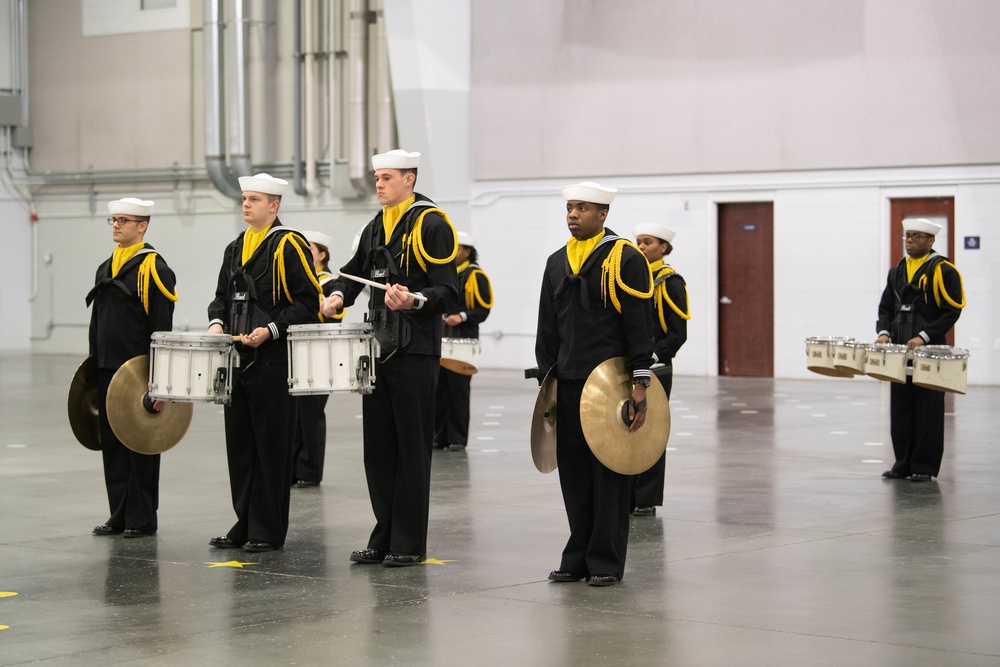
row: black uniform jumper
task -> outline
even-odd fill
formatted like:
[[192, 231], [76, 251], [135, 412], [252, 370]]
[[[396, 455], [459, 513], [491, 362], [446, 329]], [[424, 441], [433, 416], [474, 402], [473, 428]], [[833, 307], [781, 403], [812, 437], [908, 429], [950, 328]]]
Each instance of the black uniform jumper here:
[[[381, 358], [375, 362], [375, 391], [363, 397], [364, 464], [376, 524], [367, 547], [386, 553], [424, 556], [427, 548], [431, 456], [434, 431], [434, 398], [437, 383], [443, 323], [440, 314], [446, 312], [448, 300], [457, 296], [457, 282], [454, 262], [436, 263], [426, 259], [426, 255], [441, 259], [455, 256], [456, 234], [450, 223], [437, 213], [422, 214], [435, 203], [417, 192], [415, 200], [394, 227], [390, 240], [385, 239], [382, 210], [364, 227], [356, 253], [340, 271], [382, 283], [400, 284], [427, 297], [427, 302], [409, 311], [390, 311], [384, 304], [384, 290], [370, 290], [369, 317], [381, 346]], [[345, 307], [352, 305], [363, 287], [357, 282], [342, 279], [335, 281], [334, 292], [342, 294]], [[426, 254], [421, 268], [415, 244], [418, 238]], [[420, 232], [415, 230], [420, 219]]]
[[[957, 321], [965, 304], [960, 273], [942, 256], [931, 250], [931, 254], [908, 281], [905, 256], [889, 273], [879, 306], [876, 329], [880, 334], [888, 333], [893, 344], [902, 344], [919, 335], [930, 345], [946, 345], [946, 335]], [[905, 383], [891, 383], [890, 394], [891, 435], [895, 458], [892, 470], [903, 477], [915, 474], [938, 475], [943, 455], [944, 441], [944, 392], [915, 386], [908, 375]], [[935, 277], [942, 281], [943, 291], [935, 288]], [[960, 304], [952, 301], [957, 294]]]
[[[287, 329], [290, 325], [318, 323], [319, 292], [310, 264], [308, 243], [297, 231], [284, 227], [277, 218], [268, 234], [245, 265], [241, 265], [244, 233], [227, 246], [219, 275], [215, 298], [207, 309], [211, 323], [221, 323], [228, 334], [248, 334], [256, 327], [267, 326], [272, 337], [256, 349], [237, 347], [239, 368], [234, 368], [231, 403], [224, 409], [227, 454], [232, 498], [238, 522], [226, 534], [234, 543], [263, 542], [279, 548], [284, 544], [288, 527], [293, 447], [296, 423], [295, 400], [287, 391]], [[283, 259], [287, 293], [275, 279], [276, 264]], [[289, 236], [278, 259], [274, 255], [285, 236]]]
[[[440, 447], [451, 444], [467, 446], [470, 416], [471, 375], [456, 373], [441, 366], [439, 373], [436, 406], [435, 433], [435, 443]], [[470, 263], [458, 273], [459, 296], [455, 303], [450, 304], [448, 313], [465, 313], [466, 320], [455, 327], [445, 326], [444, 338], [479, 339], [479, 325], [487, 319], [494, 301], [488, 277], [476, 263]]]
[[[99, 386], [98, 397], [99, 422], [106, 484], [110, 508], [110, 517], [106, 524], [117, 530], [134, 530], [151, 534], [157, 530], [158, 487], [160, 455], [147, 455], [135, 453], [123, 445], [114, 434], [107, 418], [107, 391], [115, 372], [126, 362], [135, 357], [149, 354], [150, 341], [153, 331], [171, 331], [174, 301], [166, 297], [157, 285], [148, 285], [148, 315], [138, 288], [139, 267], [156, 251], [150, 244], [146, 244], [111, 278], [113, 256], [98, 267], [94, 289], [87, 295], [87, 303], [93, 305], [89, 334], [89, 355], [95, 359]], [[156, 255], [155, 270], [164, 288], [173, 295], [175, 285], [175, 275], [162, 258]]]
[[[654, 360], [665, 365], [652, 369], [663, 387], [669, 400], [672, 387], [672, 360], [687, 338], [687, 322], [689, 315], [688, 297], [684, 279], [667, 264], [655, 269], [654, 286], [658, 288], [662, 284], [665, 289], [655, 289], [653, 300], [654, 307], [653, 326], [655, 339]], [[662, 506], [665, 478], [665, 453], [651, 468], [635, 476], [632, 505]]]
[[[606, 234], [575, 275], [571, 273], [565, 246], [548, 257], [541, 288], [536, 346], [536, 360], [541, 378], [552, 368], [557, 377], [557, 459], [560, 483], [570, 528], [570, 537], [564, 549], [559, 569], [581, 575], [612, 575], [620, 580], [623, 575], [628, 541], [631, 477], [613, 472], [598, 461], [588, 446], [582, 431], [580, 416], [580, 400], [585, 382], [594, 368], [607, 359], [624, 356], [628, 373], [650, 369], [653, 349], [652, 311], [650, 300], [619, 292], [621, 313], [602, 294], [602, 285], [608, 279], [602, 275], [602, 265], [618, 238], [607, 228]], [[637, 290], [649, 291], [649, 269], [646, 259], [634, 246], [625, 245], [621, 261], [621, 276], [626, 284]]]

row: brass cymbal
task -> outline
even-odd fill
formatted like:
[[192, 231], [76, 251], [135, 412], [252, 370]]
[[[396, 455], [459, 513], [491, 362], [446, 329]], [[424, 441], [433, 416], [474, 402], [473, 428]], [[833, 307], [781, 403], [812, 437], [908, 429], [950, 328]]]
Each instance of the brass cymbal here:
[[96, 363], [93, 357], [88, 357], [78, 368], [71, 382], [68, 395], [68, 417], [73, 434], [80, 444], [89, 450], [98, 451], [102, 450], [99, 423], [98, 400], [98, 385], [96, 367]]
[[166, 402], [161, 412], [152, 412], [146, 408], [148, 385], [148, 355], [143, 355], [134, 358], [122, 365], [113, 377], [108, 390], [107, 403], [108, 420], [116, 436], [126, 447], [140, 454], [158, 454], [168, 450], [178, 443], [187, 431], [192, 419], [193, 407], [192, 403]]
[[557, 447], [556, 427], [557, 381], [550, 368], [539, 389], [532, 417], [531, 430], [531, 454], [536, 469], [543, 473], [549, 473], [557, 469], [556, 445]]
[[626, 371], [624, 358], [617, 357], [606, 361], [593, 370], [585, 383], [580, 404], [582, 430], [589, 447], [601, 463], [613, 471], [625, 475], [634, 475], [649, 469], [664, 453], [670, 430], [670, 410], [665, 391], [655, 375], [651, 376], [651, 384], [645, 393], [648, 406], [644, 425], [635, 432], [630, 432], [622, 417], [622, 407], [632, 394], [631, 376]]

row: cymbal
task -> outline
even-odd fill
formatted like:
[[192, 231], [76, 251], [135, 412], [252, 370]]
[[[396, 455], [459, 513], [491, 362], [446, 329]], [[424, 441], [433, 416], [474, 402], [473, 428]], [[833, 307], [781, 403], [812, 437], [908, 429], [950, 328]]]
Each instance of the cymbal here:
[[531, 454], [536, 469], [543, 473], [549, 473], [557, 469], [556, 445], [556, 418], [557, 382], [550, 368], [539, 389], [532, 417], [531, 428]]
[[651, 375], [651, 384], [646, 393], [648, 407], [644, 425], [635, 432], [630, 432], [622, 417], [622, 406], [631, 397], [632, 385], [630, 376], [626, 371], [624, 358], [618, 357], [605, 361], [592, 371], [584, 386], [580, 404], [582, 430], [590, 448], [601, 463], [613, 471], [625, 475], [634, 475], [649, 469], [664, 453], [670, 430], [670, 410], [665, 391], [655, 375]]
[[148, 355], [143, 355], [134, 358], [122, 365], [113, 377], [108, 390], [107, 403], [108, 420], [116, 436], [126, 447], [140, 454], [158, 454], [168, 450], [178, 443], [187, 431], [192, 419], [193, 407], [192, 403], [166, 402], [161, 412], [150, 412], [146, 407], [148, 387]]
[[80, 444], [89, 450], [102, 451], [99, 422], [98, 401], [98, 385], [96, 367], [96, 363], [93, 357], [88, 357], [78, 368], [71, 382], [68, 395], [68, 417], [73, 434]]

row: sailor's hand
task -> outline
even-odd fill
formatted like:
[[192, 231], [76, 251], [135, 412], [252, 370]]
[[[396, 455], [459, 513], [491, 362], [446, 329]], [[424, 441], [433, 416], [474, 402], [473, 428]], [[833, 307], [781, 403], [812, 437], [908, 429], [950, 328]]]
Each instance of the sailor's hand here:
[[[629, 405], [629, 416], [631, 420], [630, 432], [634, 432], [643, 426], [646, 417], [647, 411], [645, 407], [647, 387], [637, 384], [632, 387], [632, 401]], [[637, 411], [636, 406], [642, 407]]]
[[218, 323], [212, 323], [208, 329], [208, 333], [219, 334], [225, 333], [224, 332], [222, 325]]
[[271, 339], [270, 330], [266, 327], [260, 327], [253, 330], [249, 335], [245, 334], [240, 334], [240, 342], [245, 346], [252, 348], [257, 348], [265, 342]]
[[386, 288], [385, 303], [388, 308], [395, 311], [409, 310], [413, 309], [414, 299], [405, 285], [393, 284], [387, 284]]
[[334, 294], [327, 298], [321, 300], [321, 312], [324, 317], [334, 317], [339, 310], [343, 307], [343, 299], [339, 294]]
[[906, 344], [909, 349], [914, 349], [921, 346], [925, 345], [923, 338], [919, 336], [917, 336], [910, 339]]
[[444, 323], [448, 326], [455, 327], [462, 323], [462, 318], [460, 314], [451, 314], [444, 317]]

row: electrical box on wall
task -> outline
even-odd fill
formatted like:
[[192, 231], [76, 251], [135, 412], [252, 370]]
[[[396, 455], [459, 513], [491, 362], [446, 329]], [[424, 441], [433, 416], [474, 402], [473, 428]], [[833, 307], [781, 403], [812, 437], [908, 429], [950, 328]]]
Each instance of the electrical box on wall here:
[[0, 126], [18, 126], [22, 124], [22, 104], [21, 95], [0, 95]]

